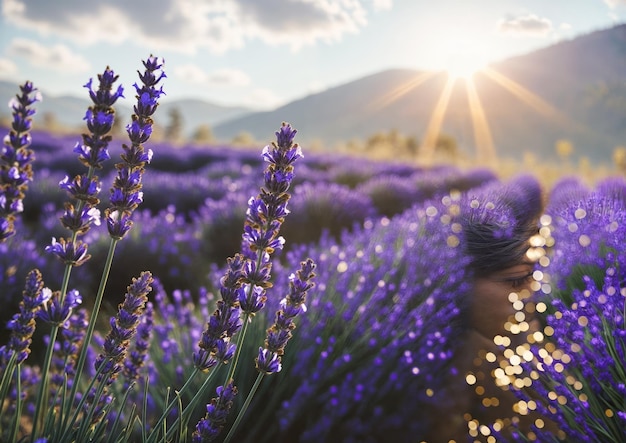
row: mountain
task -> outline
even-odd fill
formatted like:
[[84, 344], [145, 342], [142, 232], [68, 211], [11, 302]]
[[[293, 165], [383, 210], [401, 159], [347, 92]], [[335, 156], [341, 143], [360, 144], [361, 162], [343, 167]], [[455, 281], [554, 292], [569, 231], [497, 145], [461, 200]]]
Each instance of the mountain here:
[[[554, 157], [556, 141], [566, 139], [573, 144], [575, 152], [596, 161], [610, 161], [613, 148], [626, 144], [626, 25], [619, 25], [608, 29], [597, 31], [526, 54], [504, 60], [490, 66], [490, 70], [474, 74], [475, 89], [497, 150], [500, 155], [518, 157], [526, 150], [542, 157]], [[298, 139], [303, 143], [320, 140], [331, 148], [334, 143], [357, 138], [364, 139], [377, 132], [394, 129], [422, 140], [448, 78], [446, 73], [432, 73], [428, 79], [420, 83], [423, 72], [403, 69], [394, 69], [373, 74], [294, 101], [272, 111], [252, 113], [217, 125], [213, 131], [218, 138], [227, 139], [242, 131], [247, 131], [260, 140], [271, 138], [272, 130], [283, 121], [288, 121], [299, 130]], [[442, 122], [441, 131], [456, 138], [461, 148], [472, 154], [475, 149], [473, 122], [467, 87], [463, 81], [457, 81], [452, 88], [448, 105]]]
[[196, 99], [181, 99], [183, 100], [164, 101], [159, 109], [162, 124], [167, 124], [169, 115], [175, 109], [180, 111], [184, 128], [184, 132], [189, 135], [201, 125], [208, 124], [211, 128], [226, 121], [246, 115], [252, 112], [249, 108], [236, 106], [226, 106], [213, 104], [208, 102]]
[[[469, 104], [467, 83], [458, 79], [451, 88], [449, 100], [441, 121], [441, 132], [456, 139], [461, 150], [472, 156], [476, 146], [473, 116], [483, 115], [482, 134], [484, 140], [488, 131], [499, 155], [518, 158], [525, 152], [531, 152], [540, 158], [556, 159], [555, 142], [564, 139], [572, 143], [575, 155], [586, 156], [596, 162], [609, 162], [615, 146], [626, 145], [626, 23], [554, 44], [545, 48], [494, 63], [487, 70], [475, 73], [473, 81], [480, 109]], [[218, 140], [229, 141], [242, 132], [248, 132], [257, 140], [269, 140], [282, 121], [288, 121], [299, 130], [298, 141], [304, 144], [319, 140], [332, 150], [336, 143], [357, 139], [364, 140], [376, 133], [395, 130], [423, 141], [448, 79], [447, 73], [430, 73], [407, 69], [393, 69], [375, 73], [294, 101], [271, 111], [255, 112], [243, 107], [225, 107], [193, 99], [163, 101], [156, 124], [167, 127], [174, 109], [180, 110], [186, 135], [190, 135], [201, 124], [209, 124]], [[49, 112], [63, 125], [82, 128], [82, 118], [89, 103], [87, 99], [49, 96], [44, 89], [44, 101], [38, 105], [38, 118]], [[17, 85], [0, 81], [0, 101], [7, 100], [17, 92]], [[125, 122], [131, 113], [132, 94], [128, 95], [118, 108], [118, 113]], [[0, 107], [0, 117], [9, 115], [8, 107]]]
[[[229, 119], [236, 118], [251, 112], [249, 108], [233, 106], [222, 106], [195, 99], [166, 100], [165, 98], [159, 108], [158, 124], [164, 126], [168, 125], [170, 113], [176, 108], [181, 113], [184, 132], [189, 136], [199, 125], [206, 124], [212, 127]], [[36, 121], [44, 115], [52, 115], [61, 126], [83, 128], [83, 118], [88, 107], [91, 103], [85, 90], [85, 99], [72, 96], [58, 96], [48, 95], [44, 88], [41, 92], [44, 100], [36, 105], [37, 113]], [[116, 105], [118, 117], [126, 121], [132, 113], [132, 101], [135, 97], [126, 90], [126, 99], [120, 99]], [[18, 85], [10, 82], [0, 81], [0, 100], [6, 102], [19, 91]], [[10, 116], [10, 109], [3, 106], [0, 110], [0, 116]]]

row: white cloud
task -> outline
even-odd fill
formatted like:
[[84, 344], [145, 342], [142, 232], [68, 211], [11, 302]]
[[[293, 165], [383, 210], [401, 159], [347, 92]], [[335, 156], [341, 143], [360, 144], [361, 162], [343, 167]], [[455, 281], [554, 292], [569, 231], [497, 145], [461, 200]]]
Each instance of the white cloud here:
[[140, 1], [112, 0], [97, 3], [80, 0], [3, 0], [2, 13], [6, 20], [24, 28], [33, 29], [45, 35], [58, 34], [75, 41], [79, 44], [135, 42], [160, 49], [167, 49], [190, 53], [203, 49], [218, 53], [243, 46], [247, 40], [260, 40], [266, 43], [286, 45], [294, 49], [320, 41], [327, 42], [337, 41], [347, 33], [355, 33], [367, 24], [365, 3], [372, 1], [374, 10], [391, 7], [391, 0], [146, 0]]
[[207, 82], [208, 75], [203, 69], [198, 66], [194, 64], [185, 64], [183, 65], [179, 65], [174, 67], [172, 71], [174, 77], [189, 83], [198, 84], [203, 84]]
[[7, 54], [12, 57], [23, 57], [34, 66], [43, 67], [61, 72], [66, 72], [79, 73], [89, 71], [91, 67], [90, 63], [83, 57], [73, 52], [66, 46], [59, 44], [51, 46], [46, 46], [38, 42], [32, 40], [21, 38], [15, 38], [9, 44], [7, 48]]
[[546, 37], [552, 30], [552, 23], [549, 19], [539, 17], [533, 14], [529, 14], [521, 16], [513, 17], [502, 19], [498, 22], [497, 28], [500, 33], [521, 36]]
[[393, 0], [372, 0], [374, 11], [377, 11], [388, 10], [392, 9], [393, 4]]
[[610, 8], [614, 8], [619, 6], [620, 5], [626, 5], [626, 0], [604, 0], [604, 1]]
[[244, 72], [239, 70], [233, 69], [219, 69], [209, 74], [208, 79], [209, 83], [216, 85], [241, 86], [246, 86], [250, 84], [250, 77]]
[[18, 72], [17, 65], [13, 61], [4, 58], [0, 58], [0, 78], [10, 78], [15, 77]]
[[250, 77], [244, 72], [239, 70], [226, 68], [216, 70], [212, 72], [208, 72], [194, 64], [177, 65], [173, 70], [173, 75], [177, 78], [190, 83], [201, 84], [207, 86], [217, 86], [221, 87], [228, 86], [246, 86], [250, 84]]
[[241, 25], [251, 37], [256, 37], [270, 44], [286, 44], [295, 49], [308, 44], [312, 44], [319, 40], [326, 42], [338, 41], [346, 33], [356, 33], [359, 29], [367, 24], [365, 9], [359, 0], [296, 0], [288, 2], [281, 0], [236, 0], [239, 5], [240, 21]]

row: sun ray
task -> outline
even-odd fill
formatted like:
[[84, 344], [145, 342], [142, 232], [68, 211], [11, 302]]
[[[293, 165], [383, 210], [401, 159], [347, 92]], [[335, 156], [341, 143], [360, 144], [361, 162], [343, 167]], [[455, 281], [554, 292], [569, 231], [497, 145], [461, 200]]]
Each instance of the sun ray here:
[[474, 82], [472, 78], [468, 78], [465, 82], [466, 89], [468, 96], [470, 115], [472, 120], [476, 150], [477, 161], [482, 164], [487, 164], [493, 167], [496, 159], [496, 151], [490, 127], [487, 119]]
[[525, 103], [538, 112], [555, 120], [565, 123], [567, 119], [564, 115], [555, 108], [540, 97], [513, 80], [498, 72], [492, 68], [486, 67], [481, 71], [491, 79], [499, 84], [509, 91]]
[[437, 72], [427, 71], [419, 74], [414, 78], [407, 82], [397, 87], [377, 100], [373, 101], [370, 105], [370, 110], [376, 111], [386, 107], [395, 101], [434, 76]]
[[419, 160], [428, 166], [432, 164], [436, 146], [436, 143], [441, 131], [442, 122], [450, 100], [453, 86], [456, 80], [452, 76], [448, 76], [444, 87], [433, 111], [426, 130]]

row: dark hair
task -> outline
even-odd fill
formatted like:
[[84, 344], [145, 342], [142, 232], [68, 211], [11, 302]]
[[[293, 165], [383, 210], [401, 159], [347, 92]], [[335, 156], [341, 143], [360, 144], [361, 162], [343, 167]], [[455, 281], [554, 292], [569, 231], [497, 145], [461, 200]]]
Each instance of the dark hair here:
[[482, 277], [524, 262], [529, 246], [529, 240], [538, 230], [538, 220], [543, 208], [542, 190], [536, 179], [530, 176], [520, 176], [505, 184], [490, 184], [473, 192], [468, 193], [462, 203], [461, 216], [466, 251], [472, 258], [471, 266], [477, 276]]

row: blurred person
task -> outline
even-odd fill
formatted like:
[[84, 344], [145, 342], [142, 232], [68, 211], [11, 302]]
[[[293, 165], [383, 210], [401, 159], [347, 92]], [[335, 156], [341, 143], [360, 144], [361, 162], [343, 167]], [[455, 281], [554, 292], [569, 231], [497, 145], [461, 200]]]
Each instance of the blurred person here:
[[463, 320], [465, 333], [451, 363], [455, 370], [450, 376], [443, 396], [447, 401], [431, 413], [440, 416], [424, 440], [429, 442], [468, 441], [468, 431], [474, 430], [477, 437], [479, 426], [497, 423], [496, 428], [503, 429], [516, 421], [523, 426], [528, 420], [518, 415], [514, 408], [518, 399], [509, 389], [508, 380], [494, 378], [494, 372], [506, 358], [500, 344], [514, 351], [526, 342], [527, 335], [537, 330], [538, 324], [527, 312], [519, 325], [523, 333], [513, 334], [510, 326], [519, 322], [514, 318], [517, 311], [511, 302], [530, 298], [535, 266], [530, 240], [538, 231], [538, 220], [543, 208], [543, 199], [540, 186], [534, 178], [523, 176], [503, 185], [491, 185], [473, 195], [469, 193], [461, 208], [460, 222], [462, 227], [465, 253], [469, 254], [474, 281], [469, 308]]

